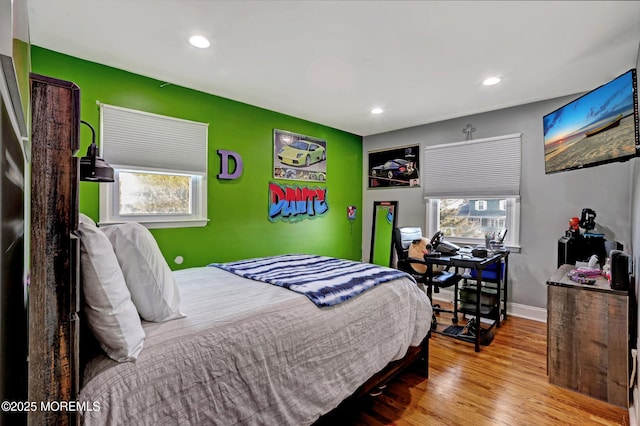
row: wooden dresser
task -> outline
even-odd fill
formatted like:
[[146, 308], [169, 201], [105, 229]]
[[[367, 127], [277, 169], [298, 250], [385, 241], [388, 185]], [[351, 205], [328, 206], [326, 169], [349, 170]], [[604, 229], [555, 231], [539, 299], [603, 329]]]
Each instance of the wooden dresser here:
[[625, 408], [629, 407], [630, 349], [630, 312], [632, 300], [628, 292], [612, 290], [604, 277], [598, 277], [595, 284], [579, 284], [569, 279], [567, 273], [575, 267], [571, 265], [563, 265], [548, 279], [547, 322], [548, 331], [547, 366], [550, 383], [570, 389]]

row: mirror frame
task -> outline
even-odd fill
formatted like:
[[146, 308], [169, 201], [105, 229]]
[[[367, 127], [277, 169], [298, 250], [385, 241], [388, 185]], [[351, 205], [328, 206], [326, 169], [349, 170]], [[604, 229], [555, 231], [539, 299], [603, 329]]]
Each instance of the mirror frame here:
[[387, 266], [392, 267], [394, 250], [393, 245], [393, 231], [397, 226], [398, 205], [398, 201], [374, 201], [373, 207], [372, 222], [371, 237], [370, 254], [369, 263], [373, 264], [374, 256], [374, 252], [376, 232], [376, 218], [378, 207], [383, 206], [393, 206], [393, 219], [391, 229], [391, 234], [390, 251], [389, 262]]

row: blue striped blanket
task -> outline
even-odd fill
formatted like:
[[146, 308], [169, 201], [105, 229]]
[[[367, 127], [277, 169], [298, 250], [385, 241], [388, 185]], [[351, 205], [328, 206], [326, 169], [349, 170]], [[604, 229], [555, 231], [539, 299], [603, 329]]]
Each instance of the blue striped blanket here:
[[281, 255], [271, 257], [257, 258], [225, 263], [213, 263], [208, 266], [217, 267], [243, 277], [276, 285], [305, 295], [319, 307], [336, 305], [357, 295], [381, 283], [404, 277], [414, 280], [410, 275], [398, 270], [371, 264], [315, 255]]

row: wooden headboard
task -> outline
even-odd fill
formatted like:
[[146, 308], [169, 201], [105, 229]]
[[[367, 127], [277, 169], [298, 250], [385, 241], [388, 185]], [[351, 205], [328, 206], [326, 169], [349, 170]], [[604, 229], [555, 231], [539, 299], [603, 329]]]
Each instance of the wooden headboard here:
[[[29, 301], [29, 359], [28, 400], [38, 402], [75, 401], [79, 386], [79, 242], [76, 232], [78, 223], [78, 158], [74, 157], [79, 148], [80, 104], [80, 89], [73, 83], [35, 74], [30, 74], [32, 120], [31, 219], [31, 255]], [[59, 425], [76, 424], [77, 417], [74, 412], [37, 410], [29, 413], [28, 420], [29, 425]]]

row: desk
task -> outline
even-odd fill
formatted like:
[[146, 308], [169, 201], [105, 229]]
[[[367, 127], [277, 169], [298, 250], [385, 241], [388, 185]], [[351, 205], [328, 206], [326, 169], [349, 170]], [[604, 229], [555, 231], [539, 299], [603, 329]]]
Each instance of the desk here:
[[[481, 307], [482, 272], [486, 267], [500, 262], [504, 262], [504, 273], [501, 280], [497, 280], [498, 304], [498, 311], [496, 319], [489, 329], [490, 330], [494, 325], [499, 328], [502, 314], [505, 321], [507, 318], [507, 290], [508, 262], [509, 250], [492, 252], [485, 258], [481, 258], [458, 254], [451, 256], [431, 257], [425, 256], [424, 260], [427, 264], [429, 282], [432, 282], [433, 276], [433, 266], [438, 265], [451, 266], [456, 268], [456, 274], [460, 268], [468, 268], [477, 271], [476, 282], [476, 300], [475, 319], [478, 329], [475, 338], [475, 351], [479, 353], [481, 335], [480, 331]], [[454, 298], [454, 317], [457, 316], [457, 305], [458, 295], [456, 294]], [[503, 290], [504, 297], [501, 296]]]

